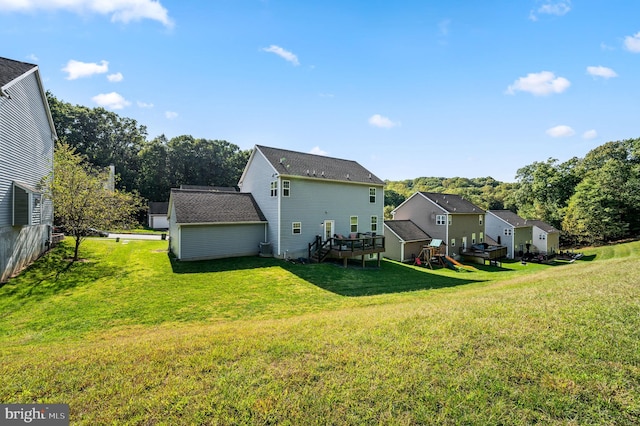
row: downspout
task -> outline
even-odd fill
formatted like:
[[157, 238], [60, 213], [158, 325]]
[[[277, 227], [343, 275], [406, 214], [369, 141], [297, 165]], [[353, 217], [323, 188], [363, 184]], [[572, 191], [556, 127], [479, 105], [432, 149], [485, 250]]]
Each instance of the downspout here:
[[281, 248], [281, 236], [282, 232], [281, 213], [281, 184], [280, 186], [281, 181], [280, 174], [277, 177], [277, 183], [276, 187], [277, 195], [277, 234], [278, 254], [279, 257], [282, 253]]

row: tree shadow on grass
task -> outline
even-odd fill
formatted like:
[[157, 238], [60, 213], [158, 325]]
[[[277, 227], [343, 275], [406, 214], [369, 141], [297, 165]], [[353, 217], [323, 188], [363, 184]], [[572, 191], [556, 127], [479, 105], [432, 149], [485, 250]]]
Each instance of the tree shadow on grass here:
[[73, 255], [73, 248], [65, 244], [60, 244], [51, 250], [15, 277], [0, 286], [0, 297], [11, 296], [18, 299], [33, 299], [37, 300], [75, 288], [90, 284], [103, 277], [118, 274], [122, 277], [126, 272], [114, 266], [110, 266], [97, 261], [83, 259], [75, 262], [70, 262]]

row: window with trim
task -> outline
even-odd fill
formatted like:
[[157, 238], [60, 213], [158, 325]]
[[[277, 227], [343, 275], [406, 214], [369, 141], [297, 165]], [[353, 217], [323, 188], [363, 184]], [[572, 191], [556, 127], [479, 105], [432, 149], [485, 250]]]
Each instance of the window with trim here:
[[445, 225], [446, 221], [446, 215], [436, 215], [436, 225]]
[[456, 243], [456, 242], [455, 238], [452, 238], [451, 241], [451, 246], [454, 247], [455, 247]]
[[540, 240], [545, 240], [546, 238], [547, 237], [543, 234], [540, 234], [539, 237]]
[[452, 217], [450, 214], [448, 217], [448, 225], [452, 225]]
[[288, 180], [283, 180], [282, 183], [282, 196], [285, 197], [289, 197], [290, 195], [290, 181]]
[[302, 229], [302, 225], [301, 222], [292, 222], [292, 234], [301, 234]]
[[471, 236], [472, 241], [472, 245], [475, 245], [476, 243], [476, 233], [472, 233], [472, 238]]
[[479, 225], [482, 226], [483, 224], [483, 215], [479, 215]]
[[480, 232], [479, 237], [479, 242], [482, 243], [484, 242], [484, 236], [483, 232]]
[[371, 232], [377, 232], [377, 216], [371, 216]]
[[277, 190], [278, 182], [276, 181], [272, 181], [270, 184], [270, 196], [273, 197], [277, 197]]
[[369, 199], [370, 203], [375, 203], [376, 201], [376, 188], [369, 188]]
[[40, 191], [35, 188], [23, 183], [14, 182], [13, 183], [13, 218], [12, 223], [14, 226], [25, 225], [36, 225], [42, 223], [42, 206], [44, 199]]
[[351, 216], [350, 219], [350, 232], [353, 233], [358, 232], [358, 217], [356, 216]]
[[511, 236], [512, 234], [512, 229], [510, 228], [505, 228], [504, 231], [504, 235], [507, 236]]

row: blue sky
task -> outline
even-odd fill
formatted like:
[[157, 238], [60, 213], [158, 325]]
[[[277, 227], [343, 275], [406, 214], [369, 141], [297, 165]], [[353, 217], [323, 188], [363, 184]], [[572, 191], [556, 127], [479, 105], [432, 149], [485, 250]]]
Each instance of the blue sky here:
[[209, 0], [205, 1], [147, 0], [0, 0], [0, 56], [39, 64], [45, 87], [61, 100], [90, 107], [103, 106], [147, 126], [150, 139], [164, 133], [169, 138], [183, 134], [210, 139], [225, 139], [247, 150], [256, 144], [323, 154], [357, 161], [383, 179], [398, 180], [425, 176], [493, 177], [505, 181], [514, 181], [517, 168], [552, 157], [564, 161], [574, 156], [583, 157], [589, 150], [608, 141], [640, 137], [640, 4], [634, 0], [601, 0], [371, 1]]

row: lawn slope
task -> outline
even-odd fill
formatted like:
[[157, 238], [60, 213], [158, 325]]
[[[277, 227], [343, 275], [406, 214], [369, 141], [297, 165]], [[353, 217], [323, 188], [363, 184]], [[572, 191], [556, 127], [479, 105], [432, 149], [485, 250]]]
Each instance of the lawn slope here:
[[510, 264], [471, 272], [432, 271], [385, 261], [380, 270], [343, 269], [333, 265], [293, 265], [270, 259], [244, 259], [191, 263], [172, 263], [164, 251], [167, 243], [132, 241], [126, 244], [89, 239], [86, 250], [87, 261], [68, 266], [64, 246], [0, 289], [0, 402], [69, 402], [73, 424], [462, 424], [636, 424], [640, 418], [640, 260], [640, 242], [589, 250], [584, 261], [554, 266]]

